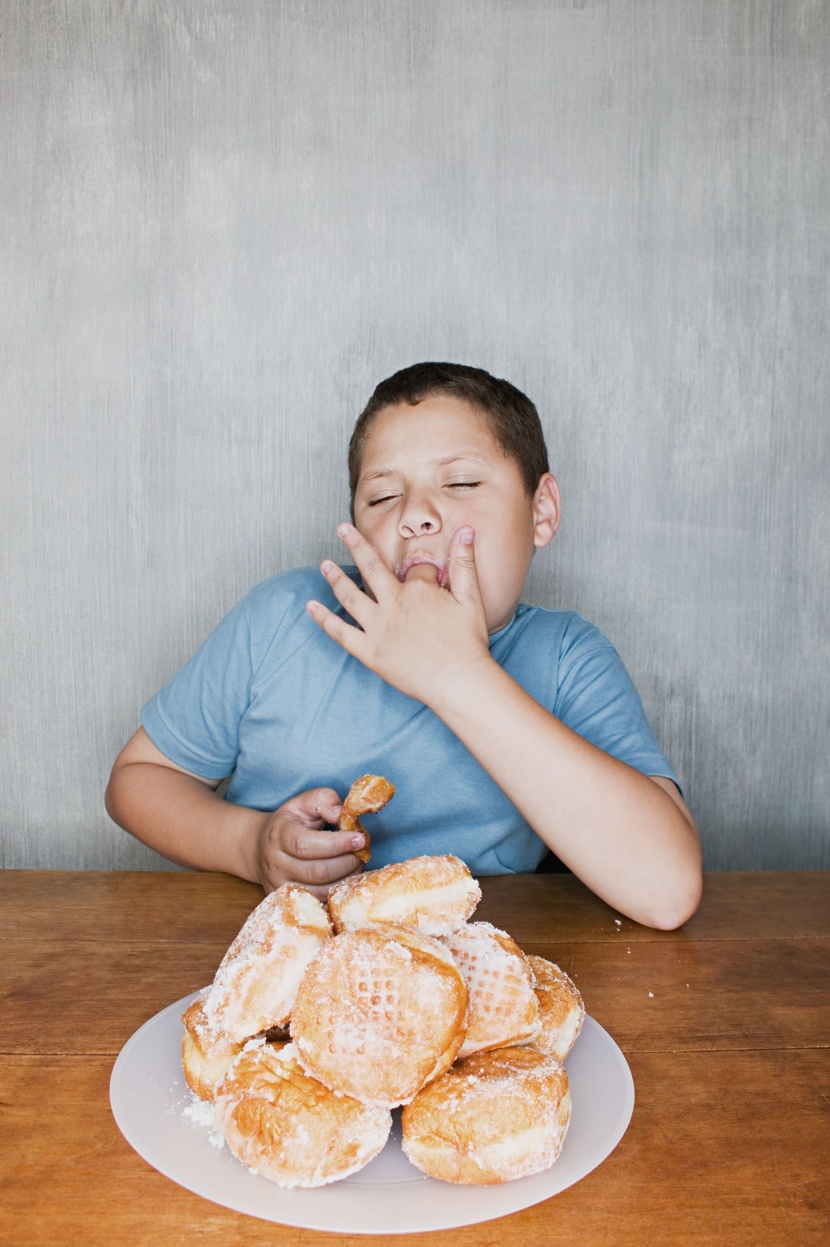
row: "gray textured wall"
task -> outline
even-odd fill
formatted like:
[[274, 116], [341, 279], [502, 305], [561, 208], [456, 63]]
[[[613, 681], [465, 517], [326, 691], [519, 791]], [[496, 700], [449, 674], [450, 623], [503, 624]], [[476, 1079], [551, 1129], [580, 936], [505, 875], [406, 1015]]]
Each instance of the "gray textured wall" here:
[[341, 445], [376, 379], [419, 357], [459, 358], [512, 378], [538, 401], [565, 499], [564, 530], [533, 569], [531, 599], [580, 609], [613, 637], [637, 680], [663, 743], [681, 772], [703, 832], [709, 868], [830, 866], [828, 766], [828, 203], [830, 199], [830, 5], [822, 0], [237, 0], [0, 0], [0, 374], [2, 378], [3, 770], [0, 804], [4, 865], [125, 867], [160, 863], [108, 822], [101, 797], [113, 756], [136, 725], [139, 708], [248, 586], [282, 568], [340, 553], [332, 526], [346, 511]]

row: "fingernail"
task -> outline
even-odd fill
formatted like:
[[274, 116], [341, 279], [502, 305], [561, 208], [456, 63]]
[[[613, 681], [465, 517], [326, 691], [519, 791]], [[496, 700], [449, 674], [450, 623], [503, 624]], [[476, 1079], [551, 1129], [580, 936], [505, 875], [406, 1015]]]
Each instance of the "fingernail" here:
[[460, 542], [465, 545], [469, 545], [473, 543], [475, 534], [474, 529], [470, 527], [462, 529], [459, 535]]
[[326, 559], [320, 565], [322, 574], [326, 574], [333, 569], [334, 565], [333, 561]]
[[356, 849], [363, 848], [365, 844], [365, 840], [363, 835], [359, 835], [352, 836], [351, 842], [351, 846]]
[[337, 526], [337, 532], [340, 537], [344, 537], [350, 534], [353, 530], [352, 525], [344, 522]]

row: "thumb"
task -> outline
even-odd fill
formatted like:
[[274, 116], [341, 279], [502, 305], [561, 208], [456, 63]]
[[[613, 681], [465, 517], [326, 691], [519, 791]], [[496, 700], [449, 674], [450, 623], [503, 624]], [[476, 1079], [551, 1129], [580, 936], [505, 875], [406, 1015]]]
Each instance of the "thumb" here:
[[448, 552], [449, 586], [453, 596], [460, 600], [480, 602], [481, 598], [475, 559], [475, 551], [474, 547], [475, 533], [473, 527], [465, 526], [455, 531], [453, 535]]

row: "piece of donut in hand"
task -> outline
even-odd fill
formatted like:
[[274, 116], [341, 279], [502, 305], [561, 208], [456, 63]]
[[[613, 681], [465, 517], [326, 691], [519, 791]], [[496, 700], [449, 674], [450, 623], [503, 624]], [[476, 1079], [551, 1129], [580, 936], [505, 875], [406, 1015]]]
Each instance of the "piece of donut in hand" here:
[[481, 890], [465, 863], [453, 855], [418, 856], [363, 874], [350, 876], [333, 887], [329, 894], [328, 904], [335, 932], [351, 931], [374, 925], [391, 923], [407, 927], [426, 935], [445, 935], [462, 925], [474, 911], [481, 897]]
[[540, 1007], [533, 985], [533, 975], [523, 952], [507, 933], [486, 922], [472, 922], [441, 938], [450, 951], [464, 979], [469, 995], [466, 1036], [459, 1056], [465, 1057], [475, 1052], [525, 1043], [534, 1038], [540, 1031]]
[[343, 1178], [362, 1168], [384, 1147], [392, 1126], [389, 1109], [367, 1106], [347, 1095], [336, 1094], [303, 1071], [297, 1061], [293, 1045], [274, 1045], [255, 1040], [247, 1045], [232, 1064], [216, 1095], [216, 1121], [232, 1153], [248, 1168], [283, 1187], [315, 1188]]
[[554, 963], [534, 955], [527, 955], [527, 961], [534, 977], [534, 988], [540, 1007], [541, 1029], [532, 1041], [532, 1047], [564, 1063], [580, 1032], [585, 1018], [585, 1007], [581, 995], [569, 976]]
[[399, 927], [371, 927], [340, 935], [328, 943], [307, 970], [297, 994], [290, 1024], [291, 1038], [305, 1070], [333, 1090], [368, 1103], [390, 1108], [408, 1101], [424, 1084], [447, 1068], [458, 1054], [463, 1038], [468, 992], [448, 950], [438, 941]]
[[413, 1164], [430, 1177], [456, 1183], [487, 1185], [528, 1176], [548, 1168], [558, 1158], [570, 1119], [571, 1102], [566, 1071], [555, 1059], [528, 1048], [510, 1048], [478, 1053], [456, 1063], [449, 1071], [418, 1093], [402, 1113], [403, 1150]]
[[365, 837], [365, 844], [362, 849], [355, 851], [354, 855], [367, 864], [370, 858], [370, 836], [360, 821], [361, 815], [379, 812], [395, 794], [395, 786], [383, 777], [370, 774], [360, 778], [353, 783], [341, 808], [338, 823], [338, 831], [360, 831]]
[[326, 909], [314, 895], [298, 885], [288, 883], [267, 896], [251, 914], [224, 956], [212, 983], [184, 1016], [186, 1029], [181, 1054], [188, 1084], [201, 1098], [212, 1099], [219, 1074], [220, 1078], [235, 1052], [248, 1038], [287, 1025], [298, 987], [308, 965], [333, 936]]

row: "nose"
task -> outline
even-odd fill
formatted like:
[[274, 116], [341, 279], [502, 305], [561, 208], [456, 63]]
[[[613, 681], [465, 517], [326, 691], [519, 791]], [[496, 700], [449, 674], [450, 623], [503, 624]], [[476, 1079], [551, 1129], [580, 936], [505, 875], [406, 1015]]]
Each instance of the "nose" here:
[[422, 494], [410, 494], [407, 498], [399, 516], [398, 529], [400, 535], [407, 538], [423, 535], [431, 535], [439, 531], [441, 527], [440, 515], [428, 497]]

